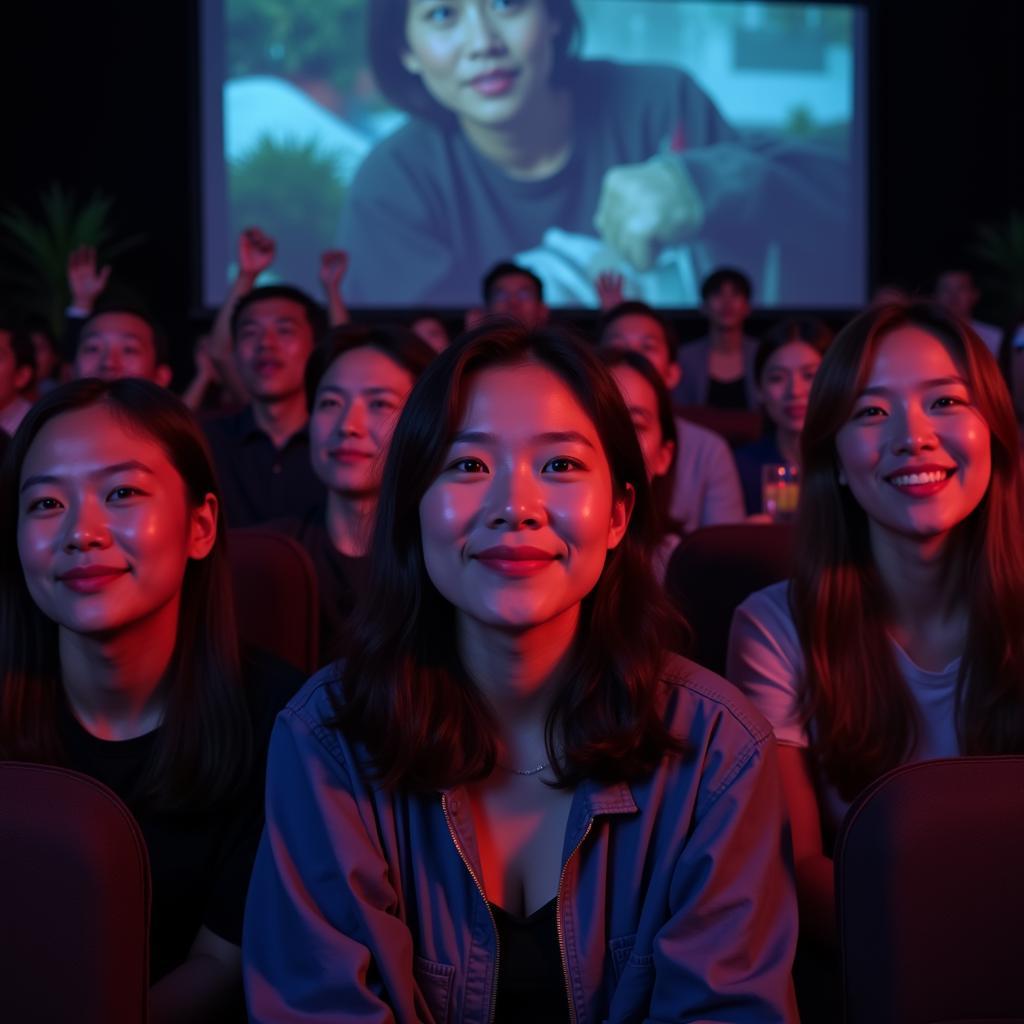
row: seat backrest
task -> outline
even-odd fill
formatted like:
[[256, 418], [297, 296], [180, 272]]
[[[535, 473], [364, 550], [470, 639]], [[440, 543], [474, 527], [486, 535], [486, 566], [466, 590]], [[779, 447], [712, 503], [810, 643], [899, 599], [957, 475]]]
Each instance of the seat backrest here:
[[682, 418], [711, 430], [723, 437], [733, 449], [756, 441], [762, 436], [764, 428], [764, 419], [761, 411], [742, 409], [723, 409], [710, 406], [696, 405], [676, 406], [675, 412]]
[[880, 778], [857, 799], [845, 818], [836, 844], [835, 877], [847, 1024], [934, 1024], [957, 1021], [1024, 1021], [1024, 756], [947, 759], [901, 766]]
[[297, 668], [307, 677], [317, 669], [319, 626], [318, 590], [315, 570], [311, 559], [299, 542], [283, 534], [264, 528], [240, 528], [229, 531], [228, 550], [232, 573], [240, 637], [243, 645], [268, 651]]
[[77, 1024], [145, 1024], [148, 1011], [150, 896], [150, 874], [146, 844], [134, 817], [114, 793], [92, 778], [63, 768], [3, 761], [0, 765], [0, 1019], [21, 1024], [67, 1021]]
[[735, 608], [753, 592], [790, 576], [795, 531], [790, 524], [740, 524], [704, 527], [684, 537], [670, 559], [666, 574], [665, 585], [669, 595], [681, 610], [692, 630], [692, 645], [687, 653], [695, 661], [720, 674], [724, 673], [729, 629]]

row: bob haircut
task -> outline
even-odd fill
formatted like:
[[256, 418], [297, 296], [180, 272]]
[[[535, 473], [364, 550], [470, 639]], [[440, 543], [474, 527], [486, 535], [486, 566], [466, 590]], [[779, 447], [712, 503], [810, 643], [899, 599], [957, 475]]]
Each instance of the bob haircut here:
[[836, 435], [849, 419], [881, 340], [898, 328], [915, 326], [941, 341], [964, 372], [972, 401], [991, 431], [992, 476], [988, 489], [977, 509], [955, 529], [949, 571], [959, 573], [968, 606], [968, 636], [958, 681], [956, 723], [962, 751], [967, 754], [1024, 752], [1024, 549], [1019, 542], [1024, 505], [1018, 431], [1011, 400], [992, 355], [973, 331], [954, 315], [931, 303], [897, 303], [872, 308], [858, 316], [837, 335], [814, 379], [802, 439], [802, 488], [797, 527], [799, 538], [790, 601], [805, 660], [804, 719], [813, 723], [811, 752], [825, 775], [847, 800], [912, 752], [920, 730], [912, 701], [895, 661], [884, 623], [885, 600], [870, 548], [867, 515], [838, 479]]
[[[369, 6], [368, 45], [371, 66], [379, 90], [395, 106], [410, 114], [445, 123], [454, 122], [454, 116], [433, 98], [422, 84], [418, 76], [407, 71], [401, 59], [405, 46], [407, 13], [410, 0], [374, 0]], [[582, 31], [581, 22], [572, 0], [543, 0], [548, 16], [560, 26], [554, 40], [553, 83], [562, 84], [568, 77], [568, 70]]]
[[679, 446], [677, 427], [670, 393], [662, 377], [646, 357], [635, 351], [605, 348], [598, 351], [601, 362], [610, 370], [623, 366], [639, 374], [652, 388], [656, 397], [659, 426], [663, 442], [669, 441], [674, 445], [673, 455], [668, 472], [653, 479], [651, 483], [652, 500], [655, 508], [659, 535], [680, 529], [679, 525], [670, 518], [670, 507], [674, 489]]
[[790, 344], [799, 343], [807, 344], [821, 355], [825, 353], [832, 339], [832, 333], [826, 324], [815, 316], [785, 318], [768, 331], [759, 345], [754, 360], [754, 379], [759, 386], [768, 362], [775, 353]]
[[370, 326], [356, 325], [341, 325], [333, 328], [328, 332], [323, 345], [314, 350], [307, 363], [305, 371], [305, 385], [308, 408], [312, 409], [319, 384], [325, 373], [339, 357], [352, 350], [367, 347], [373, 348], [390, 358], [396, 364], [410, 373], [416, 381], [436, 355], [435, 351], [409, 328], [401, 325]]
[[652, 574], [649, 555], [658, 540], [643, 459], [633, 426], [614, 380], [582, 339], [555, 329], [530, 331], [513, 321], [493, 320], [465, 336], [435, 359], [413, 390], [396, 425], [384, 473], [371, 553], [369, 590], [334, 700], [335, 723], [365, 746], [382, 785], [420, 790], [440, 789], [487, 776], [495, 767], [494, 719], [490, 709], [457, 660], [455, 608], [436, 590], [425, 567], [420, 524], [420, 501], [438, 475], [464, 413], [474, 375], [486, 369], [535, 362], [554, 372], [568, 387], [594, 424], [609, 464], [615, 494], [635, 493], [634, 509], [621, 543], [609, 553], [598, 584], [583, 602], [574, 659], [546, 723], [546, 744], [559, 786], [571, 786], [586, 777], [612, 781], [645, 776], [665, 754], [685, 749], [662, 724], [659, 680], [665, 647], [680, 623]]
[[[125, 430], [149, 436], [162, 447], [184, 482], [189, 501], [197, 506], [208, 493], [219, 494], [210, 453], [196, 421], [181, 402], [158, 385], [136, 378], [106, 382], [89, 377], [59, 386], [36, 403], [17, 430], [0, 474], [0, 632], [5, 639], [0, 648], [0, 758], [56, 764], [65, 763], [57, 730], [60, 677], [57, 624], [43, 614], [29, 595], [17, 549], [19, 487], [23, 464], [33, 442], [46, 424], [62, 415], [97, 405], [106, 406], [124, 425]], [[178, 634], [172, 661], [167, 670], [167, 708], [150, 761], [137, 783], [132, 802], [170, 810], [210, 806], [230, 797], [247, 774], [252, 758], [251, 726], [241, 686], [232, 592], [226, 554], [224, 517], [219, 506], [216, 543], [205, 559], [189, 561], [184, 576]]]

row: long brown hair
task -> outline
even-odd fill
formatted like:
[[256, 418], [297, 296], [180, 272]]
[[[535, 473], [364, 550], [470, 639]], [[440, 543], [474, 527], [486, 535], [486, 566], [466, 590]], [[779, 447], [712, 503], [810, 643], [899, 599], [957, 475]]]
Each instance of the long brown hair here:
[[[109, 382], [85, 378], [56, 388], [33, 406], [16, 433], [0, 473], [0, 685], [0, 758], [61, 764], [67, 761], [58, 734], [57, 710], [61, 684], [57, 624], [45, 616], [29, 595], [17, 549], [18, 495], [22, 468], [31, 444], [45, 424], [65, 413], [102, 403], [130, 429], [148, 435], [159, 443], [184, 481], [189, 500], [197, 506], [208, 493], [219, 494], [211, 456], [198, 424], [180, 401], [155, 384], [135, 378]], [[132, 801], [166, 809], [198, 809], [228, 798], [247, 776], [252, 756], [251, 726], [242, 692], [223, 514], [218, 509], [217, 540], [207, 557], [189, 562], [184, 575], [175, 651], [166, 676], [167, 705], [157, 741], [133, 793]]]
[[536, 360], [563, 379], [594, 423], [610, 467], [615, 494], [622, 496], [631, 485], [636, 499], [624, 538], [608, 556], [597, 586], [583, 602], [572, 665], [551, 709], [546, 728], [547, 750], [559, 785], [570, 786], [587, 777], [608, 781], [643, 777], [666, 754], [684, 750], [664, 726], [659, 683], [666, 647], [679, 621], [653, 576], [649, 556], [658, 538], [643, 458], [630, 417], [614, 380], [585, 342], [557, 329], [529, 331], [514, 322], [490, 321], [439, 355], [415, 385], [395, 428], [384, 473], [371, 552], [371, 574], [362, 617], [356, 626], [340, 692], [334, 692], [336, 724], [366, 746], [383, 785], [435, 790], [486, 776], [495, 768], [495, 726], [489, 706], [458, 663], [454, 609], [430, 581], [423, 555], [418, 506], [439, 473], [468, 398], [473, 375], [486, 368]]
[[897, 328], [914, 325], [941, 340], [964, 371], [973, 401], [991, 432], [992, 475], [981, 505], [956, 528], [951, 566], [963, 566], [962, 590], [968, 605], [968, 636], [959, 674], [956, 726], [964, 754], [1024, 751], [1024, 499], [1018, 433], [1012, 403], [994, 359], [972, 329], [933, 303], [900, 303], [871, 308], [848, 324], [833, 341], [814, 380], [802, 435], [803, 483], [797, 526], [798, 541], [790, 602], [804, 655], [803, 713], [811, 728], [812, 751], [826, 777], [847, 800], [883, 772], [903, 761], [916, 745], [919, 728], [915, 708], [887, 637], [887, 604], [871, 553], [866, 514], [838, 479], [836, 436], [851, 414], [881, 340]]

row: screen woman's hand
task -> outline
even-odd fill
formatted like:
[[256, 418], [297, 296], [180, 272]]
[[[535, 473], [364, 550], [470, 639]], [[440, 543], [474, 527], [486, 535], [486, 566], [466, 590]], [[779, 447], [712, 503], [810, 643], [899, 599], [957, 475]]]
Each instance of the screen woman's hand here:
[[594, 220], [598, 233], [613, 250], [641, 273], [652, 268], [663, 246], [686, 241], [699, 233], [704, 221], [704, 207], [696, 186], [679, 158], [668, 155], [657, 155], [642, 163], [610, 168], [605, 174]]

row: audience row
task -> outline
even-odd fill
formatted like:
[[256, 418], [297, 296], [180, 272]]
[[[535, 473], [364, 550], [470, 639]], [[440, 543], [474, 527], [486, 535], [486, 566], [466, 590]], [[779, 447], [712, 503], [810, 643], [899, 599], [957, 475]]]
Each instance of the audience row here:
[[[0, 757], [69, 765], [111, 786], [140, 820], [153, 868], [152, 1003], [161, 1020], [221, 1019], [236, 1011], [242, 975], [251, 1020], [622, 1019], [796, 1021], [791, 973], [798, 935], [828, 948], [835, 938], [830, 842], [849, 802], [885, 770], [912, 759], [1024, 751], [1022, 466], [1012, 402], [989, 347], [965, 321], [936, 304], [891, 302], [868, 309], [831, 340], [815, 320], [788, 320], [760, 344], [743, 338], [750, 288], [731, 270], [708, 279], [711, 339], [682, 348], [654, 310], [628, 301], [608, 310], [595, 345], [551, 327], [533, 276], [509, 264], [486, 282], [491, 318], [440, 352], [406, 327], [346, 324], [339, 253], [324, 261], [334, 327], [307, 295], [286, 286], [253, 287], [273, 243], [250, 234], [239, 283], [208, 341], [209, 377], [246, 405], [199, 420], [167, 391], [166, 354], [156, 326], [140, 308], [94, 306], [78, 327], [75, 379], [18, 408], [0, 482], [2, 506]], [[686, 629], [659, 585], [680, 535], [758, 511], [761, 464], [800, 464], [794, 578], [749, 596], [734, 617], [725, 681], [675, 652]], [[225, 559], [228, 528], [259, 523], [296, 537], [311, 556], [319, 582], [322, 670], [304, 685], [290, 667], [239, 646]], [[732, 454], [723, 438], [687, 418], [680, 401], [765, 410], [771, 433]], [[31, 386], [31, 338], [21, 329], [1, 333], [17, 395]]]

